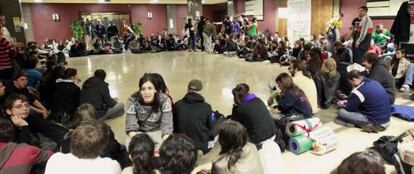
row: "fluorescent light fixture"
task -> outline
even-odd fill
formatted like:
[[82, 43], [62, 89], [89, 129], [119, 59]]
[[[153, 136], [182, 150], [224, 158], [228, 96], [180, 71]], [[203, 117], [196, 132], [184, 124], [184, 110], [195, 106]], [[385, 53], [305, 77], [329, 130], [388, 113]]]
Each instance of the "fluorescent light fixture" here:
[[205, 4], [206, 2], [206, 0], [202, 0], [202, 4]]
[[160, 1], [158, 0], [150, 0], [149, 3], [158, 3]]
[[34, 0], [35, 3], [40, 3], [44, 0]]
[[106, 1], [104, 0], [97, 0], [99, 4], [100, 3], [106, 3]]

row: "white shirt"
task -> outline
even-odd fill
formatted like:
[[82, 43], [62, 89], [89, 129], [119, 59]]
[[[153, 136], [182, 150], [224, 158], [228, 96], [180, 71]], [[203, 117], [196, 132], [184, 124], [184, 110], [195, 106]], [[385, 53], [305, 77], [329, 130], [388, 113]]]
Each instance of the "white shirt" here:
[[45, 174], [120, 174], [121, 170], [120, 166], [118, 162], [109, 158], [103, 158], [99, 157], [95, 159], [80, 159], [71, 153], [65, 154], [59, 152], [51, 156], [46, 165]]
[[12, 42], [12, 39], [10, 33], [6, 27], [2, 27], [1, 30], [3, 30], [3, 38], [4, 36], [7, 40], [8, 38], [8, 41]]
[[319, 112], [317, 97], [317, 91], [316, 86], [312, 78], [307, 77], [303, 75], [302, 71], [297, 71], [294, 77], [292, 77], [294, 83], [301, 89], [302, 89], [309, 101], [312, 108], [312, 112], [315, 114], [317, 112]]

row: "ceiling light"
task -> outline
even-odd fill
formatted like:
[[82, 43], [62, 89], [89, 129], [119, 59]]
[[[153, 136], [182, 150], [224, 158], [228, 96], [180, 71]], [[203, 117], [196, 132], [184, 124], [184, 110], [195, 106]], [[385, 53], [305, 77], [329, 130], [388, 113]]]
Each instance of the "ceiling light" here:
[[150, 0], [149, 3], [158, 3], [160, 1], [158, 0]]
[[35, 3], [41, 3], [43, 1], [41, 0], [34, 0]]

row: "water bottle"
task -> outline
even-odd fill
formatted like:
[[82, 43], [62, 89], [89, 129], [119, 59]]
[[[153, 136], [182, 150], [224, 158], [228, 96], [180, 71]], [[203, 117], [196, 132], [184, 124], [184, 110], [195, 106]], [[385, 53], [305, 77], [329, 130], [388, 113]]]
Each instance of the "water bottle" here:
[[212, 112], [210, 118], [211, 122], [214, 122], [215, 120], [215, 114], [216, 113]]

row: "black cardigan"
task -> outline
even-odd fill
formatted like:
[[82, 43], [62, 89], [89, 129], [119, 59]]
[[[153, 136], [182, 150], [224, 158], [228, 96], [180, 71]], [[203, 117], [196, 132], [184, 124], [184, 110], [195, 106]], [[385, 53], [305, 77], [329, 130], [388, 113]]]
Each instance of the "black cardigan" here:
[[394, 36], [395, 34], [395, 38], [394, 42], [398, 44], [400, 42], [407, 42], [409, 41], [410, 33], [410, 26], [411, 22], [409, 13], [408, 12], [408, 2], [403, 2], [398, 12], [391, 29], [390, 31]]

